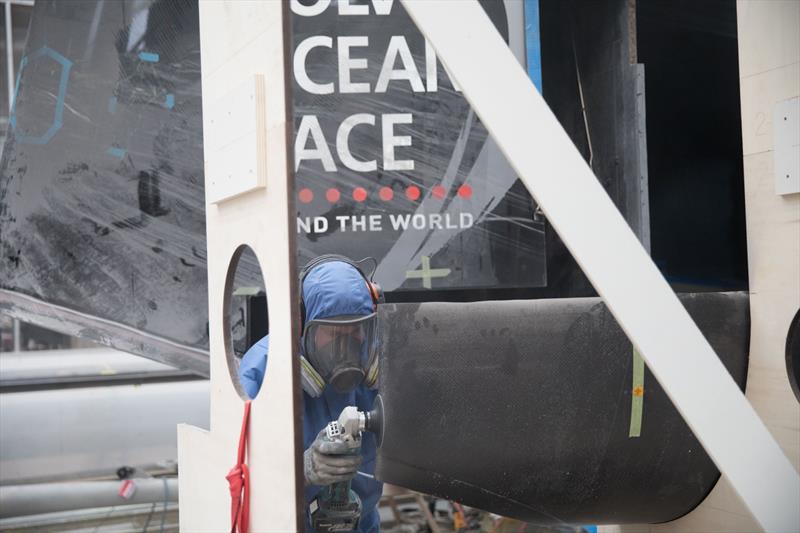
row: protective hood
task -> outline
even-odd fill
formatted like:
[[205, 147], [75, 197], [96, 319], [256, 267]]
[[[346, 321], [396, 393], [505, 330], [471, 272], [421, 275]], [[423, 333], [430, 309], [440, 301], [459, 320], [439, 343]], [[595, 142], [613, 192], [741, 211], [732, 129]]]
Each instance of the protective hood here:
[[332, 261], [323, 263], [313, 269], [307, 274], [303, 283], [303, 293], [306, 312], [305, 322], [339, 316], [357, 316], [368, 315], [374, 312], [373, 302], [363, 277], [359, 271], [353, 266], [340, 261]]
[[363, 382], [372, 383], [377, 371], [375, 364], [377, 360], [377, 319], [372, 298], [364, 278], [354, 266], [344, 262], [333, 261], [322, 263], [306, 274], [303, 285], [304, 305], [307, 311], [301, 347], [304, 358], [316, 372], [303, 374], [312, 377], [316, 374], [319, 378], [318, 386], [311, 389], [310, 394], [316, 394], [319, 388], [327, 383], [338, 393], [347, 393]]

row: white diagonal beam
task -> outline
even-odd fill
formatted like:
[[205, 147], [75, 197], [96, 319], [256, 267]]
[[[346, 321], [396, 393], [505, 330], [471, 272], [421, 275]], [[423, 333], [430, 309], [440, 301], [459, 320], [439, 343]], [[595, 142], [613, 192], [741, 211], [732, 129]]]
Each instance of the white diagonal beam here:
[[800, 532], [800, 478], [611, 201], [476, 0], [403, 0], [403, 5], [461, 87], [462, 91], [526, 186], [650, 368], [715, 463], [730, 481], [761, 526], [769, 532]]

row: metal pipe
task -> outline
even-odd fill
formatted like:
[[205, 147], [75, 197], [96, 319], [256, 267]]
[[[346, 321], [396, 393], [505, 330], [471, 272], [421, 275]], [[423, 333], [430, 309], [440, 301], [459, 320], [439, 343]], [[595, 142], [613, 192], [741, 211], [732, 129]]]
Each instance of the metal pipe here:
[[56, 478], [73, 480], [89, 472], [105, 473], [124, 466], [139, 467], [146, 464], [173, 462], [177, 459], [176, 425], [182, 422], [208, 428], [209, 381], [181, 381], [172, 382], [5, 393], [0, 393], [0, 485], [49, 482]]
[[0, 518], [41, 514], [80, 509], [178, 501], [178, 478], [143, 478], [134, 480], [135, 489], [129, 499], [123, 498], [118, 494], [122, 481], [99, 481], [52, 483], [17, 485], [0, 485]]
[[[178, 531], [178, 504], [169, 502], [165, 512], [162, 504], [138, 504], [108, 508], [83, 509], [38, 515], [31, 515], [0, 519], [0, 531], [13, 531], [17, 533], [27, 533], [39, 531], [71, 531], [96, 532], [102, 530], [114, 531], [116, 533], [129, 533], [156, 532], [156, 526], [146, 527], [150, 523], [160, 522], [160, 516], [166, 514], [163, 532]], [[160, 526], [158, 532], [162, 533]]]
[[14, 72], [13, 39], [13, 33], [11, 15], [12, 15], [11, 4], [10, 2], [5, 2], [5, 18], [6, 40], [7, 83], [9, 107], [9, 115], [11, 114], [11, 110], [13, 105], [15, 81]]

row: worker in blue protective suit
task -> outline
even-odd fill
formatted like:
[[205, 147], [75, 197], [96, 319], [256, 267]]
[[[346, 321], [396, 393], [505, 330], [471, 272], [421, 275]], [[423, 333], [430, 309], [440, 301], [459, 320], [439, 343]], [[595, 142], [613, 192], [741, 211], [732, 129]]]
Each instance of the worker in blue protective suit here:
[[[329, 422], [337, 420], [344, 407], [355, 406], [362, 411], [370, 410], [376, 395], [378, 365], [377, 350], [377, 304], [382, 297], [379, 287], [368, 278], [357, 264], [342, 256], [328, 255], [312, 260], [300, 274], [301, 312], [303, 331], [300, 345], [303, 394], [303, 429], [306, 529], [311, 532], [309, 506], [323, 486], [352, 478], [351, 488], [361, 497], [362, 511], [358, 532], [378, 532], [380, 524], [377, 506], [383, 484], [374, 480], [376, 445], [374, 434], [366, 433], [362, 436], [361, 457], [342, 455], [345, 449], [336, 447], [334, 443], [321, 441], [324, 429]], [[267, 363], [269, 340], [267, 335], [248, 350], [241, 360], [238, 373], [240, 382], [250, 398], [254, 398], [260, 389]]]

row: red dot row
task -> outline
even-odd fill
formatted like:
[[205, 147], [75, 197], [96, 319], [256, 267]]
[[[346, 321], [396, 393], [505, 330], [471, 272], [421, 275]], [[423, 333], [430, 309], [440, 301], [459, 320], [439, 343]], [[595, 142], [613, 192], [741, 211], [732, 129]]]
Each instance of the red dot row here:
[[[314, 192], [309, 188], [303, 188], [298, 193], [298, 197], [301, 203], [307, 204], [312, 202], [314, 198]], [[419, 199], [421, 195], [421, 191], [419, 187], [412, 185], [406, 188], [404, 192], [407, 199], [414, 201]], [[387, 202], [392, 200], [395, 195], [395, 191], [389, 187], [381, 187], [378, 191], [378, 195], [381, 200]], [[367, 190], [361, 187], [357, 187], [352, 190], [352, 198], [357, 202], [364, 202], [368, 197]], [[341, 192], [335, 188], [329, 188], [325, 193], [326, 200], [330, 203], [335, 203], [339, 201], [341, 197]], [[466, 199], [471, 198], [473, 190], [470, 185], [464, 184], [459, 187], [457, 193], [459, 197]], [[447, 192], [444, 187], [440, 185], [436, 185], [431, 190], [432, 196], [437, 199], [443, 199]]]

